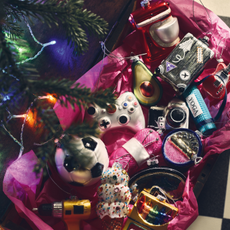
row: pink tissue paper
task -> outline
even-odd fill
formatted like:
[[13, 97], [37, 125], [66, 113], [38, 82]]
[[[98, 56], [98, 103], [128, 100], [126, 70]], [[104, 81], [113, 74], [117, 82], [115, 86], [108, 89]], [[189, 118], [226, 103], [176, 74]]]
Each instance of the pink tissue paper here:
[[[36, 176], [32, 171], [37, 159], [33, 151], [30, 151], [14, 162], [9, 166], [4, 177], [3, 186], [4, 192], [14, 204], [20, 216], [26, 219], [33, 229], [48, 230], [66, 230], [64, 222], [60, 219], [49, 217], [42, 217], [35, 214], [31, 208], [37, 208], [40, 204], [61, 201], [68, 198], [69, 194], [76, 195], [81, 199], [87, 199], [91, 200], [92, 210], [89, 220], [81, 221], [81, 229], [88, 230], [99, 230], [101, 223], [96, 213], [96, 204], [98, 203], [97, 190], [100, 182], [91, 186], [85, 187], [79, 187], [68, 184], [60, 179], [55, 168], [51, 166], [49, 167], [52, 178], [46, 180], [43, 187], [41, 187], [42, 175]], [[182, 201], [177, 201], [177, 205], [179, 209], [179, 215], [171, 221], [168, 227], [169, 230], [186, 230], [198, 215], [198, 207], [196, 199], [193, 192], [193, 188], [200, 173], [207, 159], [211, 155], [221, 153], [229, 148], [230, 125], [229, 121], [230, 107], [230, 95], [228, 94], [226, 107], [220, 120], [217, 125], [218, 129], [210, 136], [202, 140], [205, 155], [200, 163], [191, 167], [187, 173], [187, 178]], [[212, 12], [208, 10], [208, 14], [203, 6], [194, 2], [194, 16], [193, 13], [193, 1], [187, 0], [169, 0], [173, 16], [178, 17], [181, 39], [188, 31], [198, 38], [204, 36], [203, 31], [212, 33], [209, 47], [213, 50], [215, 54], [219, 54], [223, 50], [222, 57], [226, 64], [230, 62], [229, 50], [230, 44], [230, 30], [220, 18]], [[128, 59], [120, 59], [107, 56], [80, 78], [77, 82], [94, 90], [98, 87], [103, 88], [113, 87], [116, 92], [120, 95], [126, 91], [132, 92], [132, 78], [131, 61]], [[143, 50], [141, 45], [142, 41], [137, 32], [133, 31], [124, 40], [121, 46], [120, 46], [110, 54], [120, 57], [129, 57], [132, 51], [135, 54], [142, 54]], [[103, 137], [109, 156], [112, 156], [115, 151], [120, 148], [136, 134], [127, 130], [119, 130], [109, 133]], [[74, 122], [84, 120], [84, 110], [65, 108], [57, 103], [55, 106], [55, 111], [64, 130]], [[173, 97], [175, 93], [171, 86], [165, 82], [161, 81], [163, 89], [163, 96], [159, 104], [164, 105], [168, 104], [169, 99]], [[205, 92], [200, 88], [201, 92], [209, 109], [212, 116], [214, 117], [220, 107], [221, 102], [212, 101]], [[208, 64], [203, 72], [199, 77], [200, 80], [214, 71], [218, 63], [214, 57]], [[152, 72], [161, 63], [157, 62], [147, 63], [146, 64]], [[146, 106], [141, 106], [147, 123], [148, 109]], [[226, 37], [225, 43], [219, 41], [224, 37]], [[115, 159], [111, 157], [111, 165]], [[162, 165], [166, 165], [163, 161]]]

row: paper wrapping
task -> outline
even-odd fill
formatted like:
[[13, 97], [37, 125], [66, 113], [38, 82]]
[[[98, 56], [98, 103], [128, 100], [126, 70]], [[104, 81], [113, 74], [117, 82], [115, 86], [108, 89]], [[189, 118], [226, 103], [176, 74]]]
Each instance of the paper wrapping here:
[[[42, 177], [37, 178], [32, 173], [33, 166], [36, 161], [36, 157], [34, 153], [30, 151], [14, 162], [7, 169], [3, 183], [5, 193], [14, 203], [19, 214], [26, 219], [33, 229], [43, 229], [65, 230], [65, 225], [62, 220], [49, 217], [41, 217], [32, 212], [31, 209], [38, 206], [43, 203], [49, 203], [62, 200], [68, 198], [70, 193], [77, 196], [82, 199], [90, 199], [92, 206], [92, 212], [89, 219], [81, 222], [81, 229], [86, 230], [95, 230], [100, 229], [100, 220], [96, 214], [95, 209], [97, 201], [96, 191], [99, 184], [88, 187], [80, 187], [72, 186], [62, 181], [58, 175], [54, 167], [50, 166], [50, 173], [52, 177], [47, 179], [44, 184], [43, 188], [39, 190]], [[115, 91], [120, 94], [126, 91], [132, 91], [133, 82], [132, 78], [131, 63], [129, 59], [122, 59], [122, 57], [128, 57], [131, 53], [138, 54], [144, 53], [142, 46], [142, 41], [137, 32], [133, 31], [124, 40], [121, 46], [111, 53], [119, 58], [106, 57], [80, 78], [77, 82], [94, 90], [98, 87], [103, 88], [113, 87]], [[188, 31], [197, 37], [205, 36], [205, 32], [211, 33], [210, 47], [217, 55], [223, 51], [222, 57], [227, 65], [230, 61], [229, 53], [230, 41], [229, 28], [219, 17], [212, 12], [208, 10], [208, 15], [203, 6], [194, 2], [194, 13], [193, 10], [193, 1], [187, 0], [169, 0], [170, 5], [173, 15], [178, 18], [181, 39]], [[229, 112], [230, 95], [228, 94], [227, 104], [220, 120], [217, 124], [218, 130], [213, 133], [210, 137], [202, 140], [205, 155], [200, 163], [190, 168], [187, 174], [187, 179], [182, 201], [178, 201], [179, 215], [170, 222], [168, 229], [173, 230], [185, 230], [195, 220], [198, 215], [198, 208], [196, 199], [193, 192], [193, 188], [200, 173], [208, 157], [213, 154], [219, 154], [228, 149], [229, 149], [229, 139], [230, 133]], [[73, 123], [84, 119], [84, 111], [77, 108], [73, 111], [71, 107], [65, 108], [59, 104], [55, 104], [55, 111], [64, 130]], [[109, 132], [103, 140], [107, 148], [109, 154], [111, 154], [135, 135], [128, 130], [115, 131], [112, 136]], [[175, 93], [170, 85], [160, 79], [163, 89], [163, 96], [158, 105], [167, 105], [168, 99], [173, 97]], [[200, 86], [201, 92], [209, 109], [212, 116], [214, 117], [222, 102], [211, 101]], [[214, 71], [217, 63], [215, 58], [208, 63], [204, 72], [200, 75], [199, 79], [201, 79]], [[152, 63], [144, 63], [153, 71], [160, 63], [154, 62]], [[147, 106], [142, 108], [147, 123], [148, 110]], [[221, 42], [224, 36], [225, 41]]]

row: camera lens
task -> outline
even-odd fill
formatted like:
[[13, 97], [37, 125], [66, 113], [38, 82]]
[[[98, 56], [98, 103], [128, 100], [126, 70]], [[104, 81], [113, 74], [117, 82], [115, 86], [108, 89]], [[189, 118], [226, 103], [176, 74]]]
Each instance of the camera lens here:
[[185, 112], [182, 108], [178, 107], [175, 107], [170, 110], [166, 116], [167, 123], [171, 126], [176, 128], [181, 126], [185, 121], [186, 117], [186, 113]]

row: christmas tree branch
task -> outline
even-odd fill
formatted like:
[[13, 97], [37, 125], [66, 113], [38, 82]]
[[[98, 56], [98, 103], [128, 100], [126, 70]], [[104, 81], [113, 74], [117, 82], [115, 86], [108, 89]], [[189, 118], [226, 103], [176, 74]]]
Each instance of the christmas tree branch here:
[[[74, 45], [75, 51], [82, 53], [88, 49], [87, 35], [84, 29], [87, 28], [89, 31], [94, 33], [101, 37], [107, 33], [108, 23], [103, 19], [90, 11], [83, 9], [83, 0], [74, 0], [62, 1], [48, 0], [40, 2], [36, 0], [26, 0], [22, 1], [18, 0], [8, 0], [5, 4], [8, 14], [12, 15], [17, 21], [22, 21], [26, 18], [32, 22], [31, 16], [32, 17], [36, 18], [46, 24], [50, 27], [57, 26], [63, 26], [66, 32], [66, 36], [69, 42], [71, 41]], [[16, 27], [11, 29], [10, 28], [11, 24], [8, 24], [9, 31], [13, 32], [14, 31], [19, 32]]]
[[112, 89], [108, 88], [104, 90], [98, 90], [94, 92], [91, 91], [91, 89], [83, 86], [81, 86], [78, 82], [73, 88], [74, 82], [67, 79], [49, 79], [46, 81], [31, 81], [30, 86], [34, 94], [40, 95], [42, 94], [41, 89], [42, 89], [44, 94], [47, 93], [51, 94], [59, 100], [60, 100], [61, 105], [63, 105], [68, 106], [67, 102], [69, 102], [74, 109], [74, 105], [76, 105], [86, 107], [90, 104], [96, 104], [101, 107], [105, 108], [109, 102], [109, 104], [114, 104], [116, 98], [113, 92], [112, 93]]
[[5, 40], [5, 36], [3, 32], [2, 26], [0, 24], [0, 71], [0, 77], [1, 77], [7, 73], [13, 75], [19, 79], [23, 80], [23, 77], [21, 73], [15, 63], [12, 53], [10, 49], [9, 43]]
[[[108, 25], [103, 19], [91, 12], [83, 8], [84, 1], [82, 0], [15, 0], [2, 0], [0, 3], [0, 125], [2, 126], [0, 130], [1, 135], [8, 140], [14, 142], [14, 146], [19, 147], [25, 142], [17, 136], [23, 137], [23, 128], [18, 131], [22, 133], [13, 132], [11, 124], [19, 123], [22, 120], [16, 120], [10, 124], [10, 119], [16, 115], [28, 115], [27, 111], [31, 111], [36, 119], [37, 124], [30, 128], [34, 128], [38, 132], [46, 130], [42, 136], [36, 152], [39, 161], [35, 169], [36, 172], [40, 172], [41, 168], [45, 167], [47, 161], [53, 162], [56, 149], [56, 141], [62, 144], [63, 148], [74, 156], [78, 156], [79, 153], [71, 142], [73, 136], [83, 137], [86, 136], [98, 136], [99, 134], [97, 122], [79, 124], [70, 126], [67, 130], [63, 131], [61, 127], [58, 119], [54, 111], [48, 103], [44, 103], [39, 100], [39, 96], [50, 94], [56, 97], [60, 104], [66, 106], [70, 104], [74, 110], [75, 106], [87, 108], [88, 104], [96, 104], [101, 107], [105, 108], [109, 104], [114, 104], [116, 98], [111, 89], [99, 90], [93, 92], [88, 88], [67, 79], [53, 79], [39, 80], [39, 76], [38, 72], [32, 64], [20, 62], [20, 53], [17, 48], [17, 44], [21, 44], [25, 47], [27, 46], [25, 41], [21, 39], [23, 31], [18, 24], [22, 21], [28, 23], [33, 23], [33, 19], [37, 19], [51, 27], [62, 27], [65, 31], [65, 35], [78, 52], [84, 52], [88, 47], [87, 32], [93, 32], [101, 37], [106, 34]], [[9, 153], [7, 147], [11, 147], [11, 144], [6, 145], [1, 143], [0, 147], [3, 158]], [[14, 43], [6, 39], [6, 34], [2, 31], [6, 32], [15, 39]], [[23, 60], [32, 53], [24, 52]], [[87, 157], [82, 157], [82, 164], [88, 161]], [[27, 122], [27, 117], [25, 116], [24, 122]], [[15, 140], [14, 133], [17, 138]]]
[[64, 134], [71, 135], [73, 135], [81, 137], [90, 136], [94, 136], [98, 137], [100, 133], [98, 129], [98, 122], [93, 120], [91, 124], [83, 122], [85, 123], [70, 126], [67, 130], [65, 130]]
[[8, 34], [9, 33], [10, 38], [13, 39], [19, 38], [23, 36], [24, 32], [24, 30], [19, 26], [21, 25], [19, 25], [14, 22], [15, 20], [15, 19], [12, 15], [8, 15], [7, 21], [6, 19], [4, 22], [3, 26], [4, 32], [5, 30]]
[[80, 152], [79, 148], [73, 140], [74, 136], [80, 137], [93, 136], [99, 136], [98, 124], [96, 121], [92, 121], [92, 123], [85, 123], [72, 125], [67, 129], [63, 132], [59, 123], [46, 111], [39, 110], [38, 114], [41, 118], [41, 119], [45, 126], [49, 131], [49, 133], [46, 139], [51, 140], [46, 143], [42, 145], [37, 149], [36, 154], [39, 159], [39, 161], [35, 168], [35, 173], [39, 173], [43, 167], [44, 168], [47, 161], [54, 163], [54, 157], [57, 145], [56, 143], [61, 144], [62, 148], [67, 151], [72, 156], [76, 156], [73, 158], [78, 159], [76, 166], [79, 165], [83, 166], [92, 159], [88, 156], [83, 156], [79, 157]]

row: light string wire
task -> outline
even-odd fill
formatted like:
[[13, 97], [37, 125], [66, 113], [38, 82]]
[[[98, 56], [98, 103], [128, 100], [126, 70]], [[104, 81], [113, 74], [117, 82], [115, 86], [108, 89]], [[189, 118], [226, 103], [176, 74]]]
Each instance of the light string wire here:
[[[49, 96], [38, 96], [38, 97], [34, 99], [34, 101], [32, 101], [25, 114], [17, 115], [12, 115], [7, 109], [7, 111], [9, 114], [7, 121], [7, 124], [11, 119], [16, 118], [24, 118], [23, 121], [23, 123], [21, 127], [20, 136], [20, 141], [17, 140], [7, 129], [4, 124], [1, 124], [1, 125], [8, 134], [20, 147], [19, 154], [17, 159], [18, 159], [22, 156], [24, 149], [23, 140], [23, 136], [25, 124], [28, 116], [28, 114], [35, 101], [36, 101], [39, 99], [47, 99], [51, 97]], [[45, 144], [54, 139], [52, 137], [51, 139], [45, 142], [40, 144], [36, 143], [33, 144], [36, 145], [40, 146]]]
[[[226, 46], [227, 39], [226, 34], [223, 38], [222, 36], [217, 46], [216, 58], [217, 62], [222, 63], [220, 62], [224, 62], [224, 60], [222, 58], [223, 53], [224, 49], [225, 44]], [[222, 41], [225, 41], [223, 42], [223, 46], [220, 53], [218, 50]], [[218, 55], [219, 53], [219, 57], [218, 59]]]
[[136, 56], [142, 56], [148, 54], [146, 53], [137, 55], [128, 57], [121, 57], [114, 55], [111, 51], [110, 52], [107, 48], [105, 44], [111, 34], [117, 23], [116, 21], [115, 23], [110, 30], [107, 36], [104, 41], [99, 41], [103, 55], [101, 63], [100, 72], [99, 70], [99, 75], [96, 85], [95, 90], [99, 89], [98, 88], [99, 83], [101, 76], [104, 65], [104, 60], [106, 56], [110, 57], [111, 58], [116, 59], [120, 61], [128, 59], [131, 59]]
[[[176, 208], [177, 207], [178, 208], [177, 204], [173, 198], [164, 190], [160, 187], [158, 186], [154, 186], [150, 189], [156, 188], [163, 194], [169, 204], [171, 203], [169, 202], [168, 198], [173, 201], [173, 202]], [[178, 216], [178, 213], [177, 214]]]
[[[95, 89], [97, 90], [98, 88], [99, 83], [102, 73], [102, 72], [104, 65], [104, 60], [107, 55], [109, 57], [115, 59], [119, 61], [129, 60], [129, 59], [131, 60], [137, 58], [138, 56], [142, 56], [147, 55], [147, 53], [143, 53], [135, 55], [133, 55], [126, 57], [120, 57], [116, 55], [114, 55], [111, 51], [110, 52], [107, 48], [105, 44], [105, 41], [107, 40], [106, 38], [104, 42], [102, 41], [98, 42], [101, 44], [101, 49], [103, 53], [103, 57], [99, 73], [99, 75], [96, 85]], [[117, 87], [118, 83], [117, 81], [117, 83], [114, 87], [114, 91], [116, 87]], [[120, 71], [123, 72], [126, 67], [125, 67]]]
[[4, 124], [1, 124], [1, 125], [11, 138], [20, 146], [22, 146], [20, 142], [8, 131]]
[[19, 115], [12, 115], [7, 109], [7, 111], [9, 114], [7, 121], [7, 124], [11, 119], [16, 118], [22, 118], [24, 117], [22, 126], [21, 127], [20, 138], [20, 142], [10, 133], [11, 132], [7, 130], [4, 124], [1, 125], [8, 134], [20, 147], [19, 154], [17, 159], [19, 159], [22, 155], [24, 150], [23, 139], [23, 135], [25, 124], [29, 111], [35, 100], [34, 100], [30, 105], [25, 114]]
[[95, 89], [97, 90], [98, 88], [99, 83], [100, 79], [100, 78], [104, 64], [104, 60], [106, 56], [106, 49], [105, 45], [104, 45], [106, 41], [107, 41], [113, 30], [117, 24], [117, 21], [116, 21], [110, 30], [104, 41], [103, 43], [103, 41], [99, 41], [100, 45], [101, 43], [101, 48], [103, 52], [102, 63], [100, 68], [99, 75], [96, 85]]
[[72, 195], [72, 193], [68, 192], [60, 187], [54, 180], [51, 176], [49, 170], [49, 168], [47, 162], [46, 163], [46, 168], [48, 175], [51, 180], [58, 188], [64, 192], [69, 195]]
[[[29, 107], [26, 112], [25, 117], [23, 121], [23, 123], [21, 129], [20, 138], [21, 142], [21, 146], [18, 158], [20, 158], [22, 155], [24, 150], [23, 141], [23, 134], [26, 121], [26, 120], [28, 116], [28, 114], [35, 101], [37, 101], [39, 99], [46, 99], [50, 97], [48, 96], [37, 96], [39, 97], [35, 98], [33, 102], [32, 101]], [[48, 142], [53, 139], [53, 138], [47, 141]]]
[[[42, 47], [34, 56], [21, 61], [15, 63], [19, 65], [24, 63], [35, 59], [41, 54], [45, 47], [56, 44], [56, 40], [55, 42], [54, 40], [50, 42], [44, 43], [39, 42], [34, 35], [32, 30], [30, 26], [25, 17], [24, 16], [24, 20], [34, 41], [38, 44], [42, 46]], [[18, 81], [20, 80], [13, 75], [11, 74], [8, 75], [14, 78]], [[6, 72], [3, 68], [2, 71], [4, 73]]]
[[[19, 115], [12, 115], [7, 109], [7, 111], [9, 114], [7, 122], [14, 118], [20, 118], [24, 117], [23, 123], [21, 127], [20, 138], [20, 142], [15, 138], [5, 126], [6, 125], [2, 124], [1, 125], [8, 134], [20, 147], [20, 149], [18, 157], [19, 159], [22, 155], [24, 150], [23, 141], [23, 134], [26, 121], [29, 112], [34, 103], [37, 99], [46, 99], [49, 97], [47, 96], [39, 96], [38, 98], [34, 98], [36, 99], [32, 102], [31, 103], [25, 114]], [[24, 20], [34, 41], [38, 44], [42, 46], [42, 48], [32, 57], [31, 57], [19, 62], [16, 62], [16, 64], [22, 64], [24, 63], [35, 59], [41, 54], [45, 47], [56, 44], [56, 41], [52, 41], [47, 43], [42, 43], [38, 41], [34, 35], [32, 30], [30, 26], [25, 17], [24, 16]], [[33, 144], [38, 145], [43, 145], [47, 143], [53, 139], [53, 138], [41, 144], [35, 143]], [[15, 77], [16, 76], [10, 75], [12, 77], [18, 81], [20, 80]], [[5, 71], [6, 70], [2, 70], [4, 74]]]
[[48, 143], [53, 140], [54, 140], [54, 137], [42, 143], [34, 143], [35, 146], [42, 146]]
[[212, 34], [213, 32], [213, 25], [211, 17], [207, 9], [204, 5], [202, 1], [203, 0], [199, 0], [201, 4], [204, 8], [209, 18], [211, 24], [211, 28], [210, 31], [206, 31], [206, 32], [200, 27], [197, 21], [195, 16], [195, 12], [194, 8], [195, 8], [194, 6], [195, 0], [193, 0], [192, 8], [193, 14], [193, 18], [196, 24], [202, 32], [203, 32], [207, 35], [208, 34]]
[[21, 127], [21, 131], [20, 136], [21, 145], [18, 157], [18, 160], [22, 155], [24, 150], [23, 141], [23, 134], [26, 120], [28, 116], [28, 114], [30, 110], [30, 109], [34, 103], [34, 101], [32, 102], [31, 103], [29, 107], [26, 112], [25, 119], [24, 117], [23, 123]]
[[120, 57], [116, 55], [115, 55], [110, 51], [108, 50], [105, 44], [105, 42], [100, 41], [102, 52], [103, 50], [104, 55], [105, 57], [105, 55], [115, 59], [122, 60], [120, 61], [125, 60], [131, 59], [131, 60], [136, 57], [141, 56], [147, 55], [147, 53], [143, 53], [135, 55], [133, 55], [125, 57]]
[[36, 43], [42, 46], [42, 48], [32, 57], [31, 57], [19, 62], [16, 62], [16, 64], [22, 64], [24, 63], [35, 59], [41, 54], [45, 47], [56, 44], [56, 41], [52, 41], [47, 43], [42, 43], [38, 41], [34, 35], [32, 30], [29, 24], [25, 18], [24, 19], [26, 24], [33, 39]]

